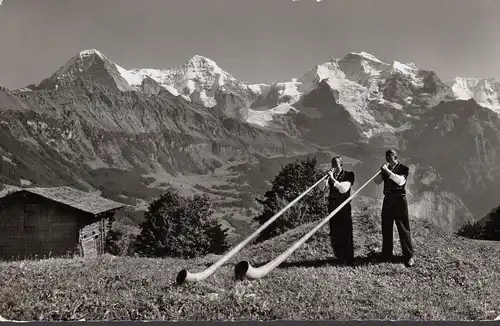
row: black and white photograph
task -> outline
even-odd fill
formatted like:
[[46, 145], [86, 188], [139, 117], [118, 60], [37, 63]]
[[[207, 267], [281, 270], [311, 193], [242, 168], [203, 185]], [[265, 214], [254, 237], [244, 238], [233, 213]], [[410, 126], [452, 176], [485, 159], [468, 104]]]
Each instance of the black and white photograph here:
[[500, 0], [0, 0], [0, 322], [212, 321], [252, 322], [266, 321], [500, 321]]

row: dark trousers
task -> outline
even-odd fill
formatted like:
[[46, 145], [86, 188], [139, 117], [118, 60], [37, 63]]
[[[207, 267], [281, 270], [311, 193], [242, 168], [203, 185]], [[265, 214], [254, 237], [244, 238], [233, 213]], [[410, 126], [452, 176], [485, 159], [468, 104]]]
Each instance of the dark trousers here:
[[382, 255], [388, 257], [393, 256], [393, 225], [395, 221], [398, 232], [403, 255], [404, 260], [413, 257], [414, 252], [411, 238], [409, 221], [408, 206], [406, 196], [384, 196], [382, 211], [382, 234], [383, 240], [382, 251]]
[[[353, 235], [353, 230], [351, 210], [351, 206], [349, 202], [329, 220], [330, 230], [330, 238], [333, 251], [336, 257], [343, 263], [352, 264], [354, 258]], [[329, 202], [328, 209], [329, 213], [336, 209], [341, 203]]]

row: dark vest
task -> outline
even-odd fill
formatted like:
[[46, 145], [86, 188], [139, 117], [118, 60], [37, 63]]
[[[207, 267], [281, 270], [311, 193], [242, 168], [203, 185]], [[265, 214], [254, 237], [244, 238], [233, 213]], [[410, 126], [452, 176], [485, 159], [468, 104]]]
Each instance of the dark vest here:
[[[391, 179], [390, 179], [388, 174], [382, 172], [382, 176], [384, 181], [384, 189], [383, 191], [384, 195], [406, 195], [406, 189], [405, 191], [406, 181], [401, 187]], [[392, 170], [392, 172], [398, 175], [404, 176], [407, 181], [409, 173], [409, 168], [402, 163], [398, 162]]]
[[[329, 193], [328, 200], [335, 203], [341, 203], [351, 196], [351, 188], [345, 193], [340, 193], [338, 189], [334, 185], [333, 180], [328, 176]], [[350, 171], [342, 170], [338, 176], [334, 175], [334, 177], [338, 182], [342, 182], [349, 181], [352, 187], [355, 178], [354, 173]]]

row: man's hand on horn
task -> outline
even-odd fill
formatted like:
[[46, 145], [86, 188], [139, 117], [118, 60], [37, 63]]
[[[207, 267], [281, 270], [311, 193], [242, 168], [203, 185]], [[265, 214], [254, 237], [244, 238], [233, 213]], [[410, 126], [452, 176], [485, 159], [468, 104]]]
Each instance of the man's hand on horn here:
[[383, 172], [388, 173], [389, 171], [389, 163], [387, 162], [382, 165], [380, 170]]

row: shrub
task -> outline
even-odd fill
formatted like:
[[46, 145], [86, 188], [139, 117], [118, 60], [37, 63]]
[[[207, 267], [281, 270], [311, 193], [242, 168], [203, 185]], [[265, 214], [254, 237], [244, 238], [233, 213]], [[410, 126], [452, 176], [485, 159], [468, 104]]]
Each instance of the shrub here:
[[487, 223], [486, 222], [485, 232], [484, 236], [486, 240], [493, 240], [500, 241], [500, 206], [493, 211], [493, 212], [489, 214], [489, 219]]
[[469, 221], [461, 227], [458, 231], [457, 234], [464, 237], [472, 239], [482, 239], [484, 236], [484, 231], [483, 226], [479, 223], [478, 222], [472, 223]]
[[481, 223], [481, 221], [472, 224], [469, 222], [460, 228], [457, 233], [461, 236], [474, 239], [489, 240], [493, 240], [500, 241], [500, 206], [499, 206], [486, 216], [487, 221], [485, 223]]
[[136, 242], [136, 254], [151, 257], [162, 257], [193, 258], [211, 253], [218, 254], [225, 252], [228, 248], [227, 234], [218, 221], [212, 218], [214, 212], [210, 207], [210, 202], [208, 196], [195, 195], [191, 198], [181, 196], [170, 187], [160, 198], [152, 202], [144, 216], [145, 220], [141, 225], [141, 231]]
[[[255, 219], [261, 226], [280, 210], [315, 183], [326, 173], [320, 170], [316, 166], [316, 157], [307, 157], [301, 160], [298, 160], [283, 167], [273, 181], [271, 189], [265, 193], [264, 199], [256, 199], [263, 207], [263, 211]], [[263, 241], [297, 227], [303, 224], [318, 220], [328, 214], [326, 197], [321, 189], [321, 184], [311, 191], [298, 202], [290, 208], [276, 220], [257, 237], [257, 241]]]
[[118, 222], [114, 222], [112, 225], [107, 235], [105, 245], [105, 251], [110, 254], [118, 256], [133, 256], [134, 252], [134, 243], [136, 236], [127, 230], [127, 226]]

